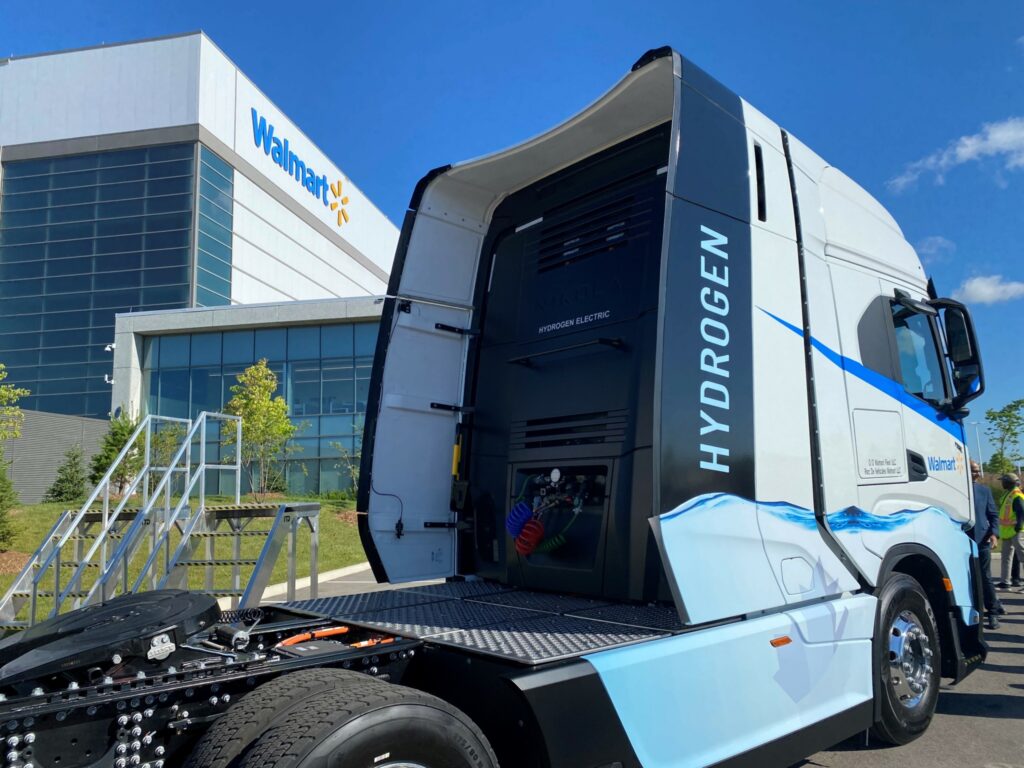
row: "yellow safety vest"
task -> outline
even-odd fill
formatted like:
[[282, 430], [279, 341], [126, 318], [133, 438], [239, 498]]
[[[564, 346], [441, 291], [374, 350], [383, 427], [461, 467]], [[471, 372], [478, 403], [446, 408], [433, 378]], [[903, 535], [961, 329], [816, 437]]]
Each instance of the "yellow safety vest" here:
[[1024, 498], [1024, 492], [1019, 488], [1015, 488], [1005, 494], [1000, 504], [999, 523], [1000, 523], [999, 534], [1000, 539], [1008, 539], [1013, 538], [1016, 533], [1017, 518], [1013, 508], [1013, 501], [1017, 498]]

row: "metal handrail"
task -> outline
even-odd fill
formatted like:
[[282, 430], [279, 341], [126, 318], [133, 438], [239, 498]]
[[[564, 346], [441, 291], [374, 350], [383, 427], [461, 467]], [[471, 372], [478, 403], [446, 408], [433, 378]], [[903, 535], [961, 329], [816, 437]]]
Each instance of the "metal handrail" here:
[[[236, 431], [241, 432], [241, 418], [233, 415], [202, 412], [195, 420], [146, 503], [129, 526], [106, 566], [84, 600], [86, 604], [91, 603], [96, 594], [104, 595], [106, 586], [119, 568], [123, 568], [123, 574], [127, 587], [128, 564], [127, 560], [129, 552], [133, 552], [136, 544], [136, 539], [161, 492], [165, 490], [179, 463], [188, 453], [198, 430], [201, 436], [200, 449], [200, 463], [195, 472], [195, 476], [201, 479], [200, 505], [194, 514], [201, 515], [205, 507], [205, 439], [207, 418], [212, 417], [226, 421], [236, 421]], [[151, 564], [170, 531], [170, 525], [166, 525], [138, 579], [144, 579]], [[194, 479], [191, 475], [175, 513], [179, 513], [194, 487]], [[238, 445], [236, 467], [240, 472], [240, 439]], [[240, 501], [240, 487], [236, 481], [236, 503]], [[187, 467], [191, 469], [190, 459]]]
[[[151, 525], [152, 543], [142, 571], [132, 588], [138, 591], [148, 577], [154, 586], [166, 583], [171, 569], [177, 566], [188, 544], [188, 538], [206, 518], [206, 471], [229, 470], [235, 474], [234, 503], [241, 504], [242, 418], [227, 414], [201, 412], [195, 420], [149, 414], [142, 419], [84, 503], [76, 510], [63, 510], [0, 601], [0, 616], [6, 625], [31, 626], [36, 622], [42, 582], [52, 579], [54, 602], [48, 615], [57, 616], [71, 597], [77, 607], [128, 589], [130, 563], [145, 538], [143, 531]], [[212, 420], [234, 424], [235, 455], [231, 464], [206, 462], [208, 426]], [[170, 461], [154, 461], [154, 438], [158, 424], [184, 424], [187, 428]], [[137, 451], [141, 454], [138, 467], [117, 502], [111, 503], [114, 476]], [[81, 586], [89, 568], [99, 566], [99, 577], [86, 593]], [[184, 472], [184, 486], [179, 499], [172, 504], [172, 482]], [[141, 492], [141, 506], [130, 522], [125, 520], [127, 506]], [[191, 499], [198, 499], [196, 513], [184, 526], [180, 525]], [[183, 538], [169, 562], [172, 533], [181, 529]], [[193, 442], [199, 435], [199, 460], [193, 471]], [[122, 537], [108, 560], [108, 548], [116, 535]], [[168, 572], [161, 577], [156, 565], [159, 561]], [[159, 480], [152, 488], [151, 475], [159, 472]], [[218, 440], [229, 438], [230, 432], [218, 432]], [[27, 621], [16, 618], [27, 608]], [[67, 567], [74, 566], [69, 578], [65, 579]], [[74, 538], [74, 553], [66, 550]], [[114, 580], [123, 575], [123, 588]]]
[[[191, 423], [186, 419], [151, 415], [147, 415], [135, 429], [111, 465], [69, 523], [66, 530], [54, 544], [46, 558], [39, 566], [32, 580], [32, 597], [31, 616], [35, 616], [39, 584], [45, 578], [49, 568], [54, 565], [54, 606], [49, 615], [56, 616], [64, 602], [78, 584], [86, 568], [85, 563], [90, 562], [97, 550], [101, 550], [105, 562], [107, 535], [137, 489], [142, 478], [149, 477], [149, 449], [153, 425], [158, 422], [179, 423]], [[86, 515], [99, 496], [103, 491], [103, 528], [84, 560], [80, 561], [71, 576], [66, 588], [61, 589], [60, 559], [64, 547], [79, 528]], [[143, 466], [111, 514], [110, 509], [110, 486], [114, 474], [132, 452], [137, 449], [137, 443], [141, 435], [145, 435], [146, 453]]]
[[[40, 558], [42, 550], [46, 547], [48, 542], [52, 544], [52, 540], [57, 531], [68, 519], [71, 514], [70, 510], [64, 510], [59, 516], [43, 540], [42, 544], [33, 554], [15, 579], [5, 594], [0, 606], [6, 607], [10, 605], [16, 592], [24, 591], [22, 585], [25, 579], [30, 576]], [[34, 622], [34, 606], [33, 606], [31, 618]], [[12, 611], [11, 620], [14, 616]]]
[[189, 540], [202, 518], [201, 509], [196, 514], [192, 515], [182, 533], [181, 538], [176, 548], [158, 585], [158, 589], [163, 589], [167, 588], [171, 575], [178, 566], [182, 555], [189, 549]]
[[[112, 513], [107, 514], [103, 529], [75, 569], [63, 590], [59, 589], [59, 568], [56, 573], [56, 587], [57, 596], [54, 607], [50, 615], [55, 616], [63, 602], [73, 591], [78, 584], [97, 550], [106, 547], [108, 534], [120, 516], [132, 495], [138, 490], [138, 486], [147, 475], [147, 471], [141, 471], [129, 485], [127, 491]], [[35, 579], [36, 586], [42, 580], [47, 566], [43, 565]], [[74, 523], [69, 532], [68, 537], [75, 529]], [[54, 559], [59, 553], [58, 549], [53, 555]], [[140, 519], [137, 514], [136, 520]]]
[[[186, 419], [147, 415], [133, 433], [100, 481], [77, 513], [68, 530], [55, 545], [55, 551], [40, 568], [41, 572], [46, 570], [52, 563], [57, 551], [65, 545], [96, 499], [102, 489], [108, 488], [114, 472], [121, 464], [134, 446], [140, 435], [149, 430], [150, 424], [156, 421], [164, 421], [182, 423], [191, 423]], [[121, 510], [130, 494], [126, 493], [118, 506]], [[146, 471], [140, 471], [139, 476], [145, 475]], [[109, 509], [105, 500], [105, 511]], [[144, 470], [149, 470], [147, 464]]]
[[[142, 568], [140, 573], [132, 587], [133, 592], [138, 591], [155, 563], [169, 533], [173, 526], [177, 521], [190, 498], [191, 494], [200, 478], [205, 474], [204, 462], [200, 462], [196, 470], [192, 475], [185, 488], [178, 503], [169, 517], [164, 522], [161, 530], [153, 535], [157, 542]], [[194, 516], [197, 519], [202, 515], [205, 504], [201, 503]], [[187, 537], [183, 536], [182, 541], [186, 541]]]

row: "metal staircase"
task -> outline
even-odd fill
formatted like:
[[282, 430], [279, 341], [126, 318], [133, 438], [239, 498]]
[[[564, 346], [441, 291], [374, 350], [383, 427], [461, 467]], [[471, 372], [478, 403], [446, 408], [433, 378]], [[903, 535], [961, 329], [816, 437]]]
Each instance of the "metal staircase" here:
[[[127, 592], [154, 588], [194, 586], [191, 571], [203, 568], [201, 591], [231, 599], [231, 607], [249, 607], [259, 603], [282, 547], [289, 544], [288, 597], [294, 599], [298, 532], [304, 524], [310, 531], [311, 592], [316, 592], [319, 504], [241, 505], [241, 457], [236, 448], [230, 464], [207, 460], [211, 447], [215, 456], [223, 456], [226, 442], [241, 445], [242, 423], [238, 417], [202, 411], [194, 420], [146, 415], [82, 508], [62, 513], [0, 602], [0, 631], [26, 628], [41, 620], [81, 606], [101, 602]], [[207, 473], [229, 471], [233, 477], [234, 505], [208, 505]], [[242, 542], [255, 537], [264, 540], [257, 556]], [[218, 540], [230, 546], [232, 554], [224, 556]], [[128, 508], [133, 498], [138, 506]]]

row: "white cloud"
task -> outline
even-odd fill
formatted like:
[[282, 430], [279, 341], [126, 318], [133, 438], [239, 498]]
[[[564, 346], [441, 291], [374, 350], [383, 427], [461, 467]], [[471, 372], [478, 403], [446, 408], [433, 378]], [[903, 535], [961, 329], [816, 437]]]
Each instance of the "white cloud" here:
[[1024, 36], [1020, 36], [1022, 37], [1017, 38], [1016, 43], [1023, 51], [1024, 49]]
[[924, 262], [931, 264], [945, 262], [956, 250], [956, 245], [954, 241], [942, 236], [935, 235], [933, 236], [925, 237], [916, 244], [916, 250]]
[[895, 192], [901, 192], [914, 185], [922, 176], [933, 175], [936, 184], [944, 183], [946, 173], [954, 167], [970, 162], [990, 158], [998, 158], [1004, 170], [1015, 170], [1024, 168], [1024, 117], [1012, 117], [998, 122], [984, 124], [979, 132], [956, 139], [946, 147], [907, 165], [903, 172], [887, 181], [888, 188]]
[[967, 279], [953, 294], [954, 298], [969, 304], [993, 304], [1012, 300], [1024, 297], [1024, 282], [1004, 280], [1001, 275], [992, 275], [988, 276], [978, 276]]

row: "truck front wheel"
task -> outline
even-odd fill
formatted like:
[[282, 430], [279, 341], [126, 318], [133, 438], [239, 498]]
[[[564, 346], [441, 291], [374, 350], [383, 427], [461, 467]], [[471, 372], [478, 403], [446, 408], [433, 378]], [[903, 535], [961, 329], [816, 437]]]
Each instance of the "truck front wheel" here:
[[873, 729], [874, 736], [885, 742], [900, 745], [914, 740], [926, 730], [934, 715], [940, 684], [940, 643], [936, 620], [931, 606], [920, 584], [910, 576], [897, 573], [885, 583], [879, 595], [878, 621], [874, 649], [877, 698], [881, 714]]
[[438, 698], [401, 686], [386, 683], [354, 674], [351, 679], [329, 690], [304, 699], [301, 706], [268, 729], [245, 756], [238, 768], [306, 768], [329, 765], [333, 768], [498, 768], [498, 763], [483, 733], [466, 715]]

